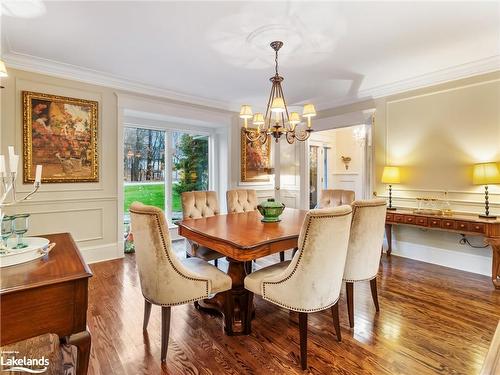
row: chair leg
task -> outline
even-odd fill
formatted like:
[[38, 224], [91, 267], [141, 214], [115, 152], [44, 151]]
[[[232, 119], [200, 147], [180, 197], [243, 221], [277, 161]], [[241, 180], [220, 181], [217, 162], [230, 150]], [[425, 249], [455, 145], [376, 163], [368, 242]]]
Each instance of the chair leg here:
[[337, 338], [337, 341], [340, 342], [341, 340], [341, 334], [339, 318], [339, 314], [338, 301], [331, 308], [333, 319], [334, 326]]
[[354, 326], [354, 298], [353, 294], [354, 290], [353, 286], [353, 282], [346, 282], [346, 290], [347, 304], [348, 310], [349, 324], [352, 329]]
[[299, 312], [299, 325], [300, 347], [300, 354], [301, 366], [302, 370], [307, 370], [307, 326], [308, 314], [304, 312]]
[[143, 331], [146, 331], [147, 329], [148, 324], [150, 316], [152, 305], [149, 301], [145, 300], [144, 313], [143, 327]]
[[214, 263], [215, 267], [218, 267], [218, 259], [214, 259]]
[[377, 289], [377, 281], [376, 276], [375, 278], [370, 280], [370, 285], [372, 297], [375, 307], [377, 312], [379, 312], [378, 294]]
[[280, 255], [280, 262], [283, 262], [285, 259], [285, 255], [284, 251], [281, 251], [279, 255]]
[[161, 361], [164, 362], [166, 361], [168, 347], [169, 337], [170, 323], [171, 311], [171, 307], [169, 306], [162, 306], [162, 322], [161, 349]]

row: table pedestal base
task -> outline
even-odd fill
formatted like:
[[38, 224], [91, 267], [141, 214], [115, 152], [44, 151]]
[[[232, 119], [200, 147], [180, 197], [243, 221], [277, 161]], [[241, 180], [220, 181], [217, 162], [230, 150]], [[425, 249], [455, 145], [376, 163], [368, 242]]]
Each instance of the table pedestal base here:
[[200, 310], [208, 312], [218, 312], [224, 316], [224, 330], [226, 334], [230, 336], [241, 335], [248, 335], [252, 332], [247, 320], [247, 310], [251, 312], [253, 318], [255, 308], [253, 307], [249, 310], [248, 307], [250, 303], [250, 292], [244, 288], [244, 279], [247, 274], [245, 268], [245, 262], [240, 261], [227, 257], [229, 265], [227, 274], [232, 278], [232, 288], [228, 291], [223, 293], [219, 293], [212, 298], [200, 301], [194, 304]]

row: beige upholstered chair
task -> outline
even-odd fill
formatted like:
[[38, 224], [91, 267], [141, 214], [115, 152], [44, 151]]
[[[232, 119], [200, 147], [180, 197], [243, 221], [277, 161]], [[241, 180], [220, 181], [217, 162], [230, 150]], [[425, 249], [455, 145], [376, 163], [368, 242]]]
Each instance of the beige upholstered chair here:
[[[221, 214], [220, 213], [219, 205], [216, 192], [212, 191], [194, 191], [190, 192], [184, 192], [181, 194], [181, 198], [183, 214], [183, 219], [209, 217]], [[193, 256], [200, 258], [206, 261], [211, 261], [213, 260], [216, 267], [218, 266], [218, 259], [224, 256], [223, 255], [215, 251], [188, 240], [187, 241], [188, 247], [186, 251], [188, 257]]]
[[368, 280], [370, 281], [371, 291], [376, 310], [379, 311], [376, 277], [378, 272], [385, 227], [386, 207], [386, 203], [385, 199], [373, 199], [369, 200], [361, 200], [352, 202], [353, 214], [347, 258], [343, 278], [346, 283], [346, 293], [350, 328], [354, 327], [354, 319], [353, 308], [354, 303], [353, 288], [354, 282]]
[[134, 238], [137, 265], [142, 292], [145, 299], [145, 305], [143, 329], [147, 329], [152, 304], [162, 306], [162, 323], [161, 360], [165, 362], [168, 345], [171, 306], [189, 303], [210, 297], [218, 293], [231, 290], [232, 282], [230, 277], [212, 265], [198, 258], [178, 259], [172, 250], [170, 236], [164, 214], [161, 209], [151, 206], [146, 206], [140, 203], [134, 202], [130, 208], [131, 222], [131, 228]]
[[[257, 209], [258, 202], [256, 190], [252, 189], [234, 189], [226, 192], [227, 210], [229, 214], [234, 213], [239, 213], [251, 211], [256, 211]], [[279, 253], [280, 255], [280, 260], [282, 263], [285, 259], [285, 252], [283, 251]], [[251, 271], [252, 263], [248, 262], [246, 265], [247, 272], [250, 273]]]
[[334, 207], [342, 205], [351, 204], [355, 199], [355, 192], [350, 190], [330, 189], [322, 190], [319, 202], [318, 208], [323, 208]]
[[257, 197], [256, 190], [252, 189], [235, 189], [227, 191], [226, 195], [227, 203], [227, 209], [228, 213], [238, 213], [257, 210], [258, 201]]
[[[251, 292], [248, 305], [251, 309], [253, 293], [260, 295], [264, 299], [282, 307], [299, 313], [301, 363], [302, 369], [307, 369], [307, 314], [331, 308], [332, 310], [337, 340], [341, 341], [341, 336], [338, 315], [338, 303], [342, 282], [349, 238], [352, 210], [350, 206], [340, 206], [340, 207], [321, 210], [312, 210], [307, 213], [302, 227], [298, 242], [299, 250], [291, 261], [283, 262], [261, 269], [247, 276], [244, 282], [245, 288]], [[248, 312], [249, 318], [252, 313]]]

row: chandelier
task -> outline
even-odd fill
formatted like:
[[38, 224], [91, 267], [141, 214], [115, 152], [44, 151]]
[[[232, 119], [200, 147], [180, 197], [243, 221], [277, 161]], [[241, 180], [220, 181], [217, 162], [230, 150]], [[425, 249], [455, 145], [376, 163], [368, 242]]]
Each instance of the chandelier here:
[[[284, 96], [281, 83], [285, 79], [278, 72], [278, 51], [283, 46], [283, 42], [279, 41], [274, 41], [270, 45], [275, 52], [275, 75], [270, 78], [272, 85], [271, 91], [268, 102], [265, 115], [258, 113], [253, 114], [252, 109], [250, 105], [241, 105], [240, 116], [244, 121], [244, 126], [243, 130], [249, 142], [259, 142], [264, 145], [272, 135], [277, 143], [283, 134], [289, 144], [293, 144], [295, 140], [304, 141], [308, 139], [313, 131], [312, 126], [312, 117], [316, 116], [316, 111], [313, 104], [305, 104], [303, 107], [302, 118], [306, 119], [307, 127], [301, 127], [302, 120], [298, 112], [289, 112]], [[257, 128], [248, 128], [248, 119], [252, 119], [252, 125]]]

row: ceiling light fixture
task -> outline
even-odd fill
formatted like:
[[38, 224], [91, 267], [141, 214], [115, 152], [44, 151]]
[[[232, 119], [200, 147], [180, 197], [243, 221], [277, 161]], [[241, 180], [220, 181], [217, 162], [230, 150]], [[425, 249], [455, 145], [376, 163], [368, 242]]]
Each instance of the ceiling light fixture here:
[[[308, 139], [312, 131], [312, 117], [316, 116], [316, 111], [313, 104], [305, 104], [303, 108], [302, 118], [306, 119], [307, 127], [299, 129], [298, 127], [301, 123], [301, 116], [296, 112], [289, 112], [285, 101], [281, 83], [285, 79], [278, 72], [278, 51], [283, 46], [283, 42], [279, 41], [274, 41], [270, 45], [275, 52], [275, 75], [270, 78], [272, 85], [271, 91], [268, 102], [265, 115], [258, 113], [253, 114], [252, 109], [250, 105], [241, 105], [240, 116], [244, 122], [244, 130], [246, 137], [250, 142], [258, 142], [265, 144], [272, 135], [277, 143], [283, 134], [289, 144], [293, 144], [295, 140], [304, 141]], [[257, 127], [253, 129], [248, 127], [248, 120], [252, 118], [252, 124]]]

